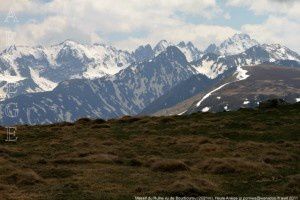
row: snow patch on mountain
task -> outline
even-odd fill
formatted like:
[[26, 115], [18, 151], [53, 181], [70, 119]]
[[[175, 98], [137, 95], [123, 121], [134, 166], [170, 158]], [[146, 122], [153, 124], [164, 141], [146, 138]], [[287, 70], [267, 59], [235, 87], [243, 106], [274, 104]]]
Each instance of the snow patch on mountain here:
[[240, 80], [244, 80], [248, 78], [250, 76], [248, 75], [247, 74], [248, 71], [244, 69], [240, 66], [238, 66], [236, 71], [235, 74], [237, 79]]
[[279, 44], [263, 44], [262, 46], [266, 51], [270, 53], [271, 56], [270, 61], [271, 62], [273, 62], [277, 60], [291, 60], [300, 61], [300, 56], [295, 52], [286, 47]]
[[31, 77], [32, 79], [39, 87], [40, 88], [44, 91], [50, 91], [54, 89], [58, 84], [49, 80], [48, 80], [45, 78], [40, 76], [39, 72], [38, 71], [31, 68], [29, 68], [30, 70]]
[[216, 77], [216, 74], [213, 72], [212, 67], [215, 62], [214, 60], [203, 60], [201, 65], [199, 66], [195, 66], [195, 70], [196, 69], [198, 73], [205, 75], [210, 78], [212, 79]]
[[0, 74], [0, 82], [13, 83], [15, 83], [23, 80], [26, 78], [16, 75], [18, 76], [13, 76], [9, 74], [7, 74], [6, 72], [2, 74]]
[[198, 102], [196, 105], [198, 108], [201, 104], [201, 103], [215, 92], [221, 89], [227, 85], [231, 83], [231, 82], [227, 83], [226, 83], [213, 90], [208, 93], [199, 101]]
[[243, 103], [243, 105], [247, 105], [251, 102], [250, 101], [246, 99]]
[[210, 107], [204, 107], [202, 110], [202, 112], [208, 112], [210, 109]]
[[176, 115], [180, 116], [183, 115], [187, 110], [186, 110], [182, 112]]
[[215, 60], [205, 59], [200, 61], [202, 62], [198, 65], [194, 65], [194, 67], [200, 75], [201, 74], [202, 74], [206, 76], [211, 79], [214, 79], [219, 75], [223, 73], [228, 69], [228, 67], [222, 63], [219, 63]]
[[188, 62], [196, 61], [200, 59], [202, 57], [203, 53], [199, 50], [190, 42], [186, 43], [184, 42], [181, 42], [175, 46], [180, 49], [183, 54], [185, 55]]
[[224, 105], [224, 110], [227, 111], [229, 111], [228, 105], [226, 105], [225, 107]]

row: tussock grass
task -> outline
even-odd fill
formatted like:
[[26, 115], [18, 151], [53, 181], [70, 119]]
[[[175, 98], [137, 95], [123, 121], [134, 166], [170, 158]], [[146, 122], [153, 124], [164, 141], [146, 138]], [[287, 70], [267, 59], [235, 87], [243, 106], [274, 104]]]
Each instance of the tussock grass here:
[[6, 182], [10, 185], [24, 186], [33, 185], [39, 184], [44, 182], [43, 181], [42, 178], [35, 172], [33, 170], [27, 169], [23, 169], [25, 170], [19, 170], [8, 175], [4, 178]]
[[189, 168], [183, 161], [177, 160], [156, 160], [150, 165], [152, 170], [156, 171], [167, 172], [171, 172], [169, 173], [180, 171], [185, 171], [189, 170]]
[[187, 116], [151, 117], [132, 117], [126, 116], [120, 119], [102, 120], [81, 119], [73, 123], [63, 123], [41, 126], [18, 126], [18, 143], [5, 143], [5, 129], [0, 127], [0, 133], [2, 137], [0, 143], [0, 199], [84, 199], [131, 199], [135, 196], [151, 196], [155, 195], [170, 196], [222, 196], [226, 195], [241, 196], [294, 196], [299, 195], [299, 176], [300, 144], [299, 140], [300, 126], [300, 104], [293, 105], [281, 105], [270, 108], [266, 107], [262, 109], [219, 113], [197, 113]]

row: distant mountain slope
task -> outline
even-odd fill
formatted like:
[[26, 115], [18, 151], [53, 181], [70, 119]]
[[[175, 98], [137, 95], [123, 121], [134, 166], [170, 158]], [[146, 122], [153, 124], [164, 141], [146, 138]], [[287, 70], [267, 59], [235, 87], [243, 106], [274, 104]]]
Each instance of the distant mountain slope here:
[[167, 115], [172, 114], [172, 112], [168, 113], [168, 108], [170, 108], [200, 93], [203, 93], [207, 91], [212, 87], [217, 84], [222, 82], [232, 75], [235, 71], [236, 70], [228, 70], [228, 71], [217, 78], [215, 79], [211, 79], [205, 76], [206, 75], [199, 74], [195, 75], [188, 79], [179, 83], [179, 84], [175, 86], [168, 92], [154, 101], [143, 110], [140, 114], [141, 115], [151, 115], [162, 110], [166, 112], [162, 115]]
[[1, 102], [0, 106], [1, 110], [5, 110], [5, 106], [15, 102], [19, 110], [17, 118], [11, 118], [3, 114], [0, 120], [2, 124], [29, 123], [50, 123], [64, 121], [73, 121], [81, 117], [104, 118], [111, 118], [126, 115], [134, 115], [138, 113], [153, 101], [168, 91], [173, 87], [182, 81], [186, 80], [197, 72], [188, 63], [183, 53], [177, 47], [167, 47], [169, 48], [151, 61], [147, 61], [138, 64], [134, 64], [111, 77], [104, 77], [99, 79], [91, 80], [76, 79], [63, 82], [51, 92], [23, 95]]
[[300, 62], [300, 56], [295, 52], [291, 50], [286, 47], [279, 45], [256, 45], [239, 54], [227, 56], [220, 56], [216, 54], [210, 53], [205, 54], [201, 59], [197, 61], [192, 63], [195, 67], [199, 73], [203, 74], [213, 79], [217, 77], [222, 74], [229, 69], [236, 68], [239, 66], [252, 66], [260, 64], [267, 62], [273, 62], [283, 60], [288, 60], [293, 61]]
[[[201, 74], [208, 77], [206, 80], [203, 76], [198, 75], [187, 80], [175, 87], [169, 92], [153, 102], [146, 108], [145, 108], [141, 114], [153, 114], [157, 112], [161, 113], [162, 109], [166, 116], [168, 113], [173, 114], [172, 107], [177, 104], [186, 100], [193, 96], [203, 92], [210, 92], [206, 90], [213, 86], [215, 86], [228, 76], [232, 76], [237, 69], [242, 66], [253, 66], [262, 63], [271, 63], [277, 65], [283, 65], [287, 67], [296, 67], [300, 65], [299, 62], [300, 58], [298, 54], [280, 45], [264, 45], [262, 46], [258, 45], [250, 48], [244, 52], [236, 55], [228, 56], [221, 56], [211, 53], [207, 53], [199, 60], [192, 63], [196, 70]], [[285, 59], [290, 58], [296, 60], [276, 60], [279, 59]], [[167, 109], [171, 107], [171, 111]], [[275, 62], [269, 62], [275, 60]]]
[[12, 96], [16, 96], [21, 94], [45, 91], [51, 91], [57, 86], [59, 82], [76, 78], [99, 78], [106, 75], [113, 75], [130, 65], [134, 60], [133, 56], [128, 52], [119, 50], [113, 47], [102, 44], [88, 45], [83, 45], [72, 41], [68, 40], [60, 44], [48, 47], [41, 47], [13, 46], [3, 51], [0, 55], [0, 92], [0, 100], [6, 97], [9, 83], [14, 84], [14, 88], [15, 92]]
[[300, 101], [300, 69], [291, 67], [282, 67], [271, 65], [260, 65], [256, 66], [252, 66], [244, 67], [247, 71], [248, 76], [245, 80], [227, 82], [216, 89], [211, 89], [212, 92], [208, 92], [206, 95], [199, 99], [194, 101], [193, 105], [188, 110], [185, 114], [196, 112], [217, 112], [225, 110], [236, 110], [243, 107], [247, 108], [251, 107], [255, 107], [259, 105], [259, 102], [274, 98], [281, 98], [288, 102], [293, 103]]
[[171, 107], [200, 92], [203, 91], [208, 88], [215, 83], [215, 81], [210, 79], [203, 75], [199, 74], [193, 76], [187, 80], [183, 81], [174, 87], [168, 92], [154, 101], [143, 110], [140, 114], [141, 115], [149, 115], [158, 111], [162, 109]]
[[263, 64], [268, 64], [287, 67], [296, 67], [300, 68], [300, 62], [295, 60], [278, 60], [274, 62], [266, 62]]
[[224, 41], [218, 46], [214, 44], [209, 45], [205, 51], [203, 52], [206, 53], [211, 53], [222, 56], [231, 56], [235, 55], [240, 54], [255, 46], [262, 49], [267, 52], [271, 55], [270, 60], [272, 62], [276, 60], [296, 60], [300, 61], [300, 56], [295, 52], [291, 50], [286, 47], [279, 44], [261, 44], [255, 40], [250, 37], [249, 35], [241, 33], [242, 34], [236, 34]]

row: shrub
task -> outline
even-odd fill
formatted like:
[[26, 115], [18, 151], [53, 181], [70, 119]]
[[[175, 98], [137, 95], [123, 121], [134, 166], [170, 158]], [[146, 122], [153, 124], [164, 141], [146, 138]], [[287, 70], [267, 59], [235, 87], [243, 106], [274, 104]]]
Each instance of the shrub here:
[[98, 118], [100, 119], [95, 119], [93, 122], [93, 123], [98, 124], [102, 124], [106, 122], [104, 119], [102, 119]]
[[131, 166], [137, 167], [142, 166], [143, 163], [141, 163], [143, 162], [138, 159], [134, 158], [132, 159], [130, 159], [128, 163], [130, 167]]
[[88, 118], [80, 118], [82, 119], [78, 119], [75, 123], [80, 124], [85, 124], [91, 122], [92, 120]]
[[132, 123], [140, 120], [140, 118], [128, 116], [123, 116], [122, 118], [118, 120], [120, 123]]

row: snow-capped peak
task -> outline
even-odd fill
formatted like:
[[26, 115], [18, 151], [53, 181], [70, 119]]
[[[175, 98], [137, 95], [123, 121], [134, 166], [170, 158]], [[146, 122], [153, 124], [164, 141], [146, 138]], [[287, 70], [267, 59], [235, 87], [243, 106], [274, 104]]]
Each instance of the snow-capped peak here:
[[187, 42], [187, 43], [183, 41], [175, 45], [172, 43], [165, 40], [161, 40], [152, 50], [152, 48], [149, 44], [144, 46], [139, 46], [133, 53], [134, 56], [137, 62], [139, 62], [145, 60], [149, 60], [163, 52], [166, 51], [167, 48], [171, 46], [175, 46], [180, 49], [181, 52], [185, 55], [188, 62], [195, 61], [199, 60], [203, 54], [203, 53], [194, 46], [192, 42]]
[[13, 53], [12, 52], [17, 50], [17, 47], [14, 45], [9, 46], [8, 48], [4, 49], [4, 50], [1, 54], [9, 53]]
[[165, 40], [161, 40], [154, 48], [153, 51], [154, 49], [155, 56], [156, 56], [167, 49], [167, 47], [172, 46], [173, 44]]
[[182, 42], [178, 43], [176, 46], [183, 52], [186, 57], [187, 61], [190, 62], [199, 60], [203, 54], [200, 50], [195, 47], [192, 42], [187, 42], [186, 44], [183, 40]]
[[242, 33], [236, 33], [238, 34], [234, 34], [231, 38], [231, 39], [236, 41], [239, 40], [251, 40], [251, 38], [248, 34]]
[[295, 52], [286, 47], [279, 44], [263, 44], [262, 46], [266, 51], [270, 53], [271, 56], [270, 61], [271, 62], [275, 61], [276, 60], [293, 60], [300, 61], [300, 56]]
[[31, 46], [12, 46], [4, 50], [0, 55], [0, 82], [3, 86], [0, 86], [0, 98], [3, 99], [6, 95], [6, 83], [17, 83], [20, 87], [17, 95], [30, 92], [48, 91], [53, 89], [57, 83], [74, 78], [86, 78], [90, 79], [99, 78], [106, 75], [111, 75], [115, 74], [126, 67], [135, 60], [129, 52], [120, 50], [110, 46], [102, 45], [84, 45], [71, 40], [67, 40], [55, 45], [43, 47], [39, 46], [29, 47]]
[[241, 53], [254, 46], [259, 44], [256, 40], [252, 39], [251, 38], [249, 35], [240, 33], [242, 34], [236, 34], [226, 40], [220, 44], [220, 45], [217, 49], [219, 54], [228, 56], [229, 55], [233, 55]]
[[79, 43], [73, 40], [69, 39], [68, 39], [63, 42], [57, 45], [53, 45], [56, 46], [66, 46], [73, 47], [81, 44], [79, 44]]

